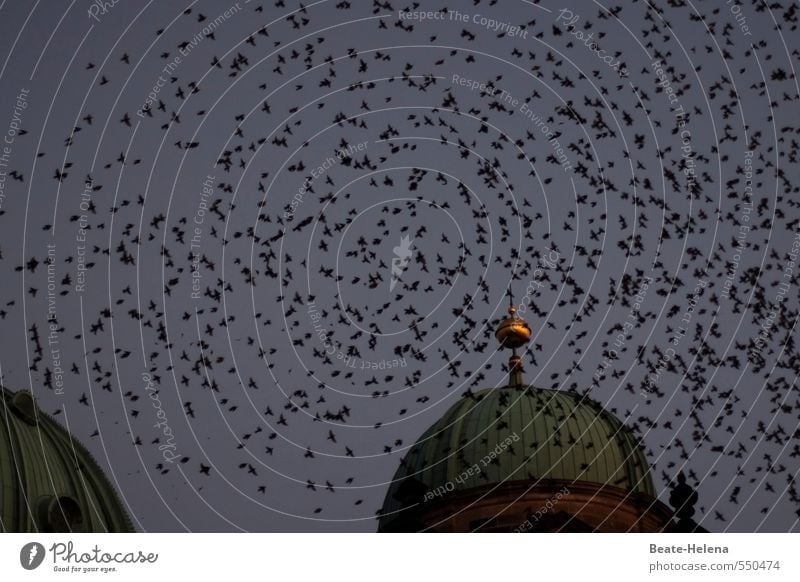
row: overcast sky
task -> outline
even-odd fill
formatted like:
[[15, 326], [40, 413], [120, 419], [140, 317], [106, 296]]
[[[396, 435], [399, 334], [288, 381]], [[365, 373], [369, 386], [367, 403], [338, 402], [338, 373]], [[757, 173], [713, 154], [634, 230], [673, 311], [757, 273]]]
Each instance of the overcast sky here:
[[[41, 407], [68, 425], [108, 471], [140, 531], [375, 531], [377, 510], [403, 453], [464, 391], [500, 385], [507, 353], [497, 352], [491, 324], [505, 313], [509, 280], [535, 336], [525, 359], [526, 380], [543, 387], [586, 391], [637, 430], [647, 448], [662, 501], [677, 470], [694, 471], [708, 529], [715, 531], [798, 531], [792, 479], [798, 469], [795, 329], [798, 280], [783, 275], [797, 230], [797, 36], [792, 3], [686, 3], [656, 10], [646, 2], [537, 4], [521, 0], [463, 3], [458, 14], [440, 12], [446, 5], [352, 2], [122, 2], [104, 7], [82, 0], [73, 2], [5, 2], [0, 6], [3, 52], [0, 127], [6, 138], [0, 206], [2, 383], [13, 389], [32, 387]], [[778, 292], [786, 297], [762, 343], [758, 339]], [[48, 302], [48, 250], [55, 270], [54, 294]], [[621, 330], [629, 334], [612, 359], [608, 351]], [[56, 386], [56, 358], [63, 369], [63, 387]], [[684, 318], [687, 334], [675, 336]]]

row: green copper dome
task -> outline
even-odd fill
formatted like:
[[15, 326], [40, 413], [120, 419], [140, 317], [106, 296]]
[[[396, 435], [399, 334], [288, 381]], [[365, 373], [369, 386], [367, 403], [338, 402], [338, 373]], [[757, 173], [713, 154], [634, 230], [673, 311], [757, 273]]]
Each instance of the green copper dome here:
[[387, 494], [382, 511], [386, 521], [393, 519], [389, 514], [401, 508], [402, 488], [412, 483], [419, 496], [425, 494], [425, 499], [444, 499], [448, 493], [507, 482], [549, 479], [603, 484], [654, 497], [656, 493], [645, 455], [631, 431], [615, 417], [595, 402], [571, 392], [541, 389], [529, 386], [518, 386], [489, 389], [461, 399], [424, 433], [402, 461]]
[[51, 417], [38, 409], [31, 394], [26, 391], [12, 392], [0, 387], [0, 512], [0, 532], [129, 532], [133, 531], [127, 514], [114, 489], [88, 451], [58, 423]]

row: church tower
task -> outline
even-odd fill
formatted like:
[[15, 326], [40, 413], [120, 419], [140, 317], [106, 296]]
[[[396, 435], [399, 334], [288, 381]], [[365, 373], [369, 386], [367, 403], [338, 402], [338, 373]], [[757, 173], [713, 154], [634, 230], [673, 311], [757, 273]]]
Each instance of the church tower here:
[[384, 501], [377, 528], [382, 532], [630, 532], [701, 531], [691, 519], [697, 494], [682, 480], [670, 500], [679, 506], [676, 511], [659, 501], [644, 450], [633, 432], [598, 403], [571, 391], [541, 389], [524, 383], [521, 359], [515, 351], [529, 342], [532, 330], [511, 306], [494, 333], [502, 348], [512, 349], [507, 385], [470, 393], [459, 400], [420, 437], [401, 462]]

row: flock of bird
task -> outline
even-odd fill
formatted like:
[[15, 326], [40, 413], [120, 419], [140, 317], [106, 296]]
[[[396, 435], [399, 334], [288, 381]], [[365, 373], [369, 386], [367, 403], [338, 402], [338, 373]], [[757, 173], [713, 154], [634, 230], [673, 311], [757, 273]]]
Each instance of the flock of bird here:
[[[642, 438], [660, 491], [682, 470], [700, 493], [698, 520], [711, 531], [798, 531], [800, 446], [799, 356], [795, 342], [800, 282], [790, 254], [799, 225], [798, 108], [796, 4], [746, 5], [755, 33], [746, 36], [727, 7], [624, 3], [616, 7], [582, 6], [582, 26], [626, 62], [630, 76], [624, 79], [566, 33], [554, 4], [475, 2], [458, 9], [525, 25], [528, 39], [503, 37], [471, 22], [421, 22], [398, 17], [401, 12], [445, 9], [428, 3], [342, 2], [313, 6], [283, 1], [251, 3], [212, 30], [169, 74], [160, 71], [190, 46], [185, 39], [215, 20], [220, 7], [203, 1], [177, 15], [135, 24], [146, 44], [125, 36], [106, 53], [77, 51], [67, 84], [78, 100], [39, 73], [39, 94], [51, 93], [60, 121], [46, 125], [44, 100], [32, 101], [18, 136], [0, 222], [25, 226], [22, 245], [11, 225], [0, 238], [4, 282], [0, 306], [4, 332], [3, 383], [13, 388], [32, 384], [41, 406], [57, 415], [110, 467], [140, 529], [372, 529], [393, 471], [418, 436], [456, 400], [504, 382], [506, 358], [492, 336], [512, 293], [535, 335], [523, 357], [526, 380], [542, 387], [576, 391], [602, 402]], [[49, 242], [57, 242], [55, 295], [65, 394], [56, 394], [48, 304]], [[155, 381], [181, 460], [167, 463], [157, 448], [166, 441], [140, 378], [147, 371]], [[119, 4], [97, 25], [88, 42], [108, 42], [99, 31], [117, 25], [127, 9]], [[165, 83], [150, 109], [140, 109], [159, 73]], [[86, 217], [86, 258], [77, 254], [81, 214]], [[484, 92], [453, 82], [453, 74], [482, 83]], [[85, 290], [76, 291], [79, 262], [87, 265]], [[661, 61], [668, 83], [660, 82], [651, 63]], [[207, 202], [201, 196], [206, 175], [214, 178]], [[526, 117], [526, 109], [539, 114], [549, 132]], [[81, 208], [80, 193], [89, 182], [92, 200]]]

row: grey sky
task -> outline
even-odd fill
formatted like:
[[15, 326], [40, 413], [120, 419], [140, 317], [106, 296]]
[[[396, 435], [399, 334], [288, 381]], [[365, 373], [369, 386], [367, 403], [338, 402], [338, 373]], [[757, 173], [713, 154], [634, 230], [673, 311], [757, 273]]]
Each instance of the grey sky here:
[[[519, 304], [527, 288], [537, 289], [525, 316], [535, 331], [533, 350], [525, 355], [526, 378], [540, 386], [586, 391], [637, 429], [650, 453], [658, 490], [682, 468], [697, 474], [706, 527], [713, 531], [798, 531], [798, 504], [791, 479], [798, 469], [795, 321], [798, 311], [797, 277], [782, 277], [797, 230], [797, 42], [795, 9], [774, 4], [695, 3], [654, 10], [646, 2], [624, 3], [609, 14], [601, 4], [507, 1], [452, 4], [466, 17], [410, 21], [398, 11], [440, 11], [444, 4], [333, 3], [253, 2], [119, 2], [103, 11], [87, 1], [49, 3], [7, 2], [0, 7], [4, 61], [0, 97], [0, 132], [10, 127], [21, 89], [29, 90], [17, 116], [26, 133], [13, 138], [5, 180], [0, 218], [2, 261], [2, 382], [11, 389], [32, 386], [42, 408], [59, 416], [109, 470], [139, 529], [150, 531], [375, 531], [374, 516], [404, 450], [466, 390], [500, 384], [507, 353], [497, 353], [490, 323], [504, 314], [510, 277]], [[643, 315], [604, 375], [597, 373], [629, 315], [644, 276], [654, 280], [640, 302]], [[48, 345], [47, 244], [55, 255], [57, 343]], [[757, 357], [747, 362], [773, 301], [786, 281], [785, 300]], [[414, 251], [391, 291], [392, 262], [407, 235]], [[57, 344], [64, 374], [63, 395], [46, 386]], [[675, 335], [700, 280], [705, 284], [682, 339]], [[92, 212], [80, 208], [87, 175], [93, 179]], [[89, 264], [83, 289], [76, 289], [79, 253]], [[460, 79], [491, 85], [498, 94], [489, 96]], [[747, 159], [752, 160], [752, 195], [744, 189]], [[165, 463], [164, 450], [188, 457], [186, 463]], [[734, 272], [730, 298], [720, 296], [730, 271]], [[739, 266], [729, 267], [743, 232]], [[161, 391], [151, 399], [145, 371]], [[657, 361], [670, 347], [676, 351], [660, 368]], [[653, 376], [657, 398], [642, 389]], [[36, 354], [35, 325], [43, 348]], [[335, 153], [351, 145], [351, 158]]]

